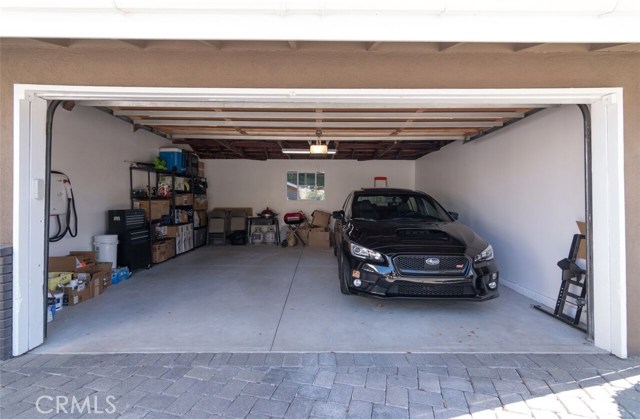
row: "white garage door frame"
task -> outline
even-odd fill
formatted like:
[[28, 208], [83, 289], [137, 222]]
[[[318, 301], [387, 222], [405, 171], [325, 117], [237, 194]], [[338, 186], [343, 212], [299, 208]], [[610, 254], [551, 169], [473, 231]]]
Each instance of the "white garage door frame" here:
[[137, 102], [156, 101], [218, 101], [280, 103], [317, 106], [339, 103], [342, 107], [359, 106], [363, 103], [405, 107], [479, 107], [540, 106], [574, 104], [588, 104], [592, 115], [592, 131], [593, 273], [594, 345], [623, 358], [627, 356], [626, 278], [623, 119], [623, 88], [487, 89], [245, 89], [163, 88], [33, 85], [16, 84], [14, 88], [14, 177], [13, 196], [14, 294], [13, 355], [23, 354], [44, 342], [44, 200], [46, 144], [45, 128], [47, 100], [116, 100]]

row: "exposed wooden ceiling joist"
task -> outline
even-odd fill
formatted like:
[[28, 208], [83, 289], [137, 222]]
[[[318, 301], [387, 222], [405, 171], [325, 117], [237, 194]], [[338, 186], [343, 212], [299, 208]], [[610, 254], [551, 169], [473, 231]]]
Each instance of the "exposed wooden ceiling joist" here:
[[235, 159], [309, 159], [309, 154], [286, 155], [282, 149], [308, 150], [309, 145], [319, 140], [338, 150], [331, 159], [385, 160], [404, 159], [414, 160], [456, 141], [466, 141], [513, 123], [540, 109], [523, 105], [464, 108], [430, 106], [425, 109], [423, 103], [411, 102], [390, 104], [385, 102], [313, 104], [278, 102], [182, 102], [143, 102], [110, 100], [92, 103], [110, 103], [109, 108], [102, 108], [117, 117], [171, 139], [172, 143], [189, 145], [204, 158]]
[[[175, 140], [180, 139], [200, 139], [246, 141], [264, 140], [265, 141], [308, 141], [317, 140], [317, 136], [300, 137], [272, 136], [256, 136], [218, 135], [196, 134], [175, 134], [170, 137]], [[464, 136], [446, 136], [440, 135], [436, 136], [420, 135], [414, 136], [395, 137], [389, 136], [365, 137], [351, 136], [353, 137], [344, 137], [326, 136], [322, 139], [339, 142], [348, 141], [362, 142], [369, 141], [374, 141], [395, 140], [399, 139], [415, 141], [461, 141], [467, 138]]]
[[[367, 103], [355, 103], [347, 101], [328, 101], [324, 100], [312, 101], [296, 101], [295, 103], [283, 101], [266, 101], [216, 100], [199, 100], [195, 96], [192, 100], [176, 101], [149, 101], [142, 98], [134, 100], [120, 100], [112, 98], [105, 98], [97, 100], [78, 100], [78, 105], [96, 107], [146, 109], [167, 109], [180, 108], [193, 110], [204, 109], [230, 109], [239, 110], [243, 109], [264, 110], [270, 110], [277, 109], [295, 111], [306, 109], [329, 109], [334, 111], [353, 110], [390, 110], [421, 109], [425, 106], [422, 100], [409, 98], [390, 102], [381, 94], [380, 98], [369, 98]], [[458, 109], [473, 110], [512, 109], [545, 108], [553, 105], [545, 106], [524, 103], [500, 104], [487, 103]], [[440, 103], [430, 103], [428, 108], [434, 110], [443, 109], [452, 110], [451, 105], [444, 100]]]
[[342, 112], [310, 112], [306, 111], [292, 112], [220, 111], [169, 110], [128, 110], [114, 110], [113, 114], [117, 116], [127, 116], [135, 120], [145, 117], [166, 118], [180, 117], [197, 118], [218, 118], [251, 119], [347, 119], [369, 120], [404, 119], [422, 120], [433, 119], [482, 119], [505, 118], [520, 118], [524, 117], [524, 112], [496, 112], [492, 111], [480, 112], [468, 112], [464, 111], [450, 112], [355, 112], [348, 111]]
[[343, 121], [339, 122], [325, 121], [232, 121], [225, 120], [223, 121], [188, 119], [148, 119], [141, 119], [136, 121], [137, 124], [149, 126], [183, 126], [206, 127], [223, 127], [227, 126], [236, 127], [304, 127], [327, 128], [408, 128], [412, 127], [417, 128], [485, 128], [499, 126], [503, 124], [501, 121], [474, 121], [473, 122], [463, 121], [416, 122], [409, 121], [387, 122], [380, 122], [376, 121], [364, 122]]

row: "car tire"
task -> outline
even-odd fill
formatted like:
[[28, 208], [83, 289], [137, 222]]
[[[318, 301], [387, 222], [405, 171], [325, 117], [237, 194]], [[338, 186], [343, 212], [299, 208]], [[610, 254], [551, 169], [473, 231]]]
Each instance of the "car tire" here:
[[352, 294], [347, 285], [347, 281], [350, 275], [350, 265], [342, 253], [340, 253], [339, 260], [339, 274], [340, 290], [343, 295], [350, 295]]

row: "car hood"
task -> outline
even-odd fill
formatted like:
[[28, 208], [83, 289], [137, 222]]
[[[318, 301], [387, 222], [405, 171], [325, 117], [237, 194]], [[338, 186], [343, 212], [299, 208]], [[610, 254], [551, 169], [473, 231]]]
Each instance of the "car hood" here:
[[469, 227], [459, 222], [420, 222], [404, 220], [382, 221], [352, 220], [346, 231], [351, 240], [363, 246], [386, 254], [418, 252], [423, 253], [427, 252], [440, 254], [446, 253], [474, 255], [488, 247], [488, 243], [480, 237]]

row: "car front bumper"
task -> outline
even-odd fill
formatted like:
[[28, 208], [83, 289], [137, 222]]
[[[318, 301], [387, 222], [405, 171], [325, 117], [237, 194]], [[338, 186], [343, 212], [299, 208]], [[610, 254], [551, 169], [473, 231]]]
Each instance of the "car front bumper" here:
[[[458, 300], [483, 301], [498, 297], [499, 274], [496, 263], [492, 260], [476, 264], [469, 268], [463, 276], [404, 276], [397, 273], [390, 262], [388, 265], [380, 265], [351, 258], [351, 267], [350, 274], [346, 279], [350, 293], [383, 298], [427, 299]], [[495, 283], [494, 289], [490, 288], [489, 283]]]

